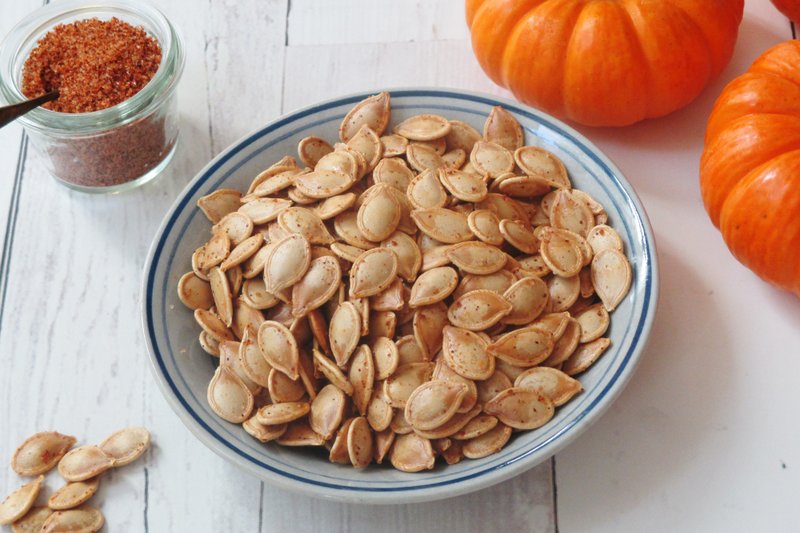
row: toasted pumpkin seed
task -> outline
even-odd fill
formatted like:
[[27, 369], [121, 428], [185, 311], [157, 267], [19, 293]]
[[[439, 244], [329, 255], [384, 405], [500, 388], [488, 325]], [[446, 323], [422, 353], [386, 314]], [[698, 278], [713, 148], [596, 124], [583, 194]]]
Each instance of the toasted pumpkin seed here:
[[53, 512], [45, 521], [41, 527], [41, 533], [48, 533], [67, 532], [76, 533], [93, 533], [99, 531], [102, 527], [105, 521], [103, 516], [100, 511], [91, 507], [84, 505], [77, 508]]
[[564, 190], [560, 190], [556, 193], [554, 201], [551, 207], [550, 215], [551, 225], [556, 228], [568, 230], [585, 237], [594, 225], [594, 216], [587, 204], [578, 197], [572, 195], [571, 191]]
[[202, 309], [196, 309], [194, 313], [195, 320], [209, 336], [219, 342], [225, 340], [233, 340], [233, 335], [222, 320], [213, 312]]
[[554, 368], [542, 367], [535, 367], [527, 370], [517, 377], [514, 384], [515, 387], [531, 389], [544, 395], [552, 401], [554, 406], [561, 406], [582, 390], [580, 382], [572, 378], [563, 372]]
[[310, 168], [314, 168], [322, 157], [333, 151], [333, 147], [325, 140], [315, 136], [308, 136], [301, 140], [298, 145], [298, 154], [301, 161]]
[[463, 271], [471, 274], [486, 275], [496, 272], [503, 268], [506, 262], [506, 254], [494, 246], [478, 241], [467, 241], [452, 246], [445, 252], [450, 261]]
[[0, 525], [10, 524], [21, 518], [31, 509], [39, 494], [44, 479], [44, 475], [39, 475], [37, 478], [24, 485], [5, 498], [0, 504]]
[[312, 430], [323, 437], [326, 441], [331, 439], [341, 424], [344, 414], [346, 403], [346, 396], [341, 390], [332, 384], [328, 384], [320, 390], [316, 397], [311, 403], [309, 417], [309, 424]]
[[391, 158], [405, 154], [408, 144], [408, 139], [400, 135], [394, 134], [388, 134], [380, 137], [383, 148], [384, 158]]
[[429, 470], [433, 468], [435, 461], [435, 456], [430, 441], [419, 436], [414, 433], [410, 433], [397, 436], [393, 445], [390, 458], [392, 464], [395, 468], [404, 472], [418, 472], [424, 470]]
[[94, 478], [90, 480], [68, 483], [53, 493], [48, 500], [48, 506], [54, 510], [64, 510], [76, 507], [88, 501], [96, 492], [99, 486], [99, 478]]
[[277, 425], [292, 422], [301, 418], [308, 414], [311, 408], [309, 402], [286, 402], [268, 405], [263, 407], [257, 412], [256, 419], [259, 423], [266, 425]]
[[230, 251], [231, 240], [226, 233], [216, 233], [210, 238], [208, 242], [196, 250], [192, 258], [193, 271], [202, 279], [206, 279], [205, 273], [211, 268], [220, 264], [228, 255]]
[[478, 202], [484, 199], [488, 193], [486, 183], [477, 175], [451, 168], [440, 168], [438, 172], [439, 179], [444, 187], [457, 199], [467, 202]]
[[489, 432], [498, 424], [498, 420], [496, 417], [486, 414], [480, 414], [473, 418], [457, 432], [451, 435], [451, 438], [458, 440], [468, 440], [476, 438]]
[[437, 351], [441, 348], [442, 336], [442, 331], [448, 320], [447, 307], [442, 301], [437, 303], [417, 308], [412, 321], [412, 328], [414, 336], [425, 357], [426, 360], [430, 360]]
[[396, 276], [398, 267], [397, 256], [391, 249], [381, 247], [369, 250], [361, 254], [352, 265], [350, 276], [350, 297], [363, 298], [375, 295], [386, 289], [392, 282]]
[[607, 331], [610, 321], [609, 315], [602, 304], [595, 304], [576, 314], [575, 318], [580, 325], [581, 334], [580, 339], [580, 343], [588, 343], [600, 337]]
[[411, 216], [421, 231], [434, 239], [444, 243], [451, 244], [457, 243], [468, 240], [472, 238], [472, 233], [467, 223], [467, 217], [459, 212], [439, 207], [419, 209], [412, 211]]
[[301, 317], [318, 308], [326, 302], [338, 291], [338, 287], [341, 282], [341, 268], [337, 259], [328, 256], [322, 256], [312, 261], [304, 277], [292, 287], [292, 312], [294, 316]]
[[512, 304], [512, 311], [503, 320], [506, 324], [523, 325], [528, 324], [537, 318], [545, 309], [549, 300], [549, 292], [546, 283], [537, 277], [525, 277], [516, 282], [503, 293], [503, 297]]
[[618, 233], [612, 228], [604, 224], [599, 224], [590, 229], [586, 237], [595, 255], [606, 249], [611, 249], [619, 252], [623, 252], [623, 243]]
[[553, 336], [550, 332], [535, 326], [529, 326], [511, 331], [503, 335], [487, 347], [487, 352], [515, 366], [526, 367], [534, 366], [545, 360], [553, 350], [554, 344]]
[[491, 290], [475, 290], [464, 294], [456, 299], [450, 307], [447, 315], [450, 323], [458, 327], [474, 331], [480, 331], [489, 328], [498, 322], [512, 311], [512, 304]]
[[324, 199], [339, 195], [347, 191], [355, 182], [353, 176], [344, 172], [335, 170], [320, 169], [309, 173], [301, 175], [295, 178], [294, 184], [299, 192], [308, 197], [316, 199]]
[[314, 361], [316, 366], [323, 375], [333, 384], [339, 388], [348, 395], [352, 395], [354, 391], [353, 385], [348, 380], [348, 379], [337, 365], [317, 350], [313, 350], [313, 355]]
[[267, 290], [275, 295], [284, 288], [289, 287], [301, 279], [309, 268], [311, 261], [311, 250], [309, 242], [302, 234], [290, 234], [280, 240], [273, 246], [267, 259], [264, 271], [264, 278]]
[[571, 187], [566, 169], [561, 161], [553, 154], [543, 149], [533, 146], [524, 146], [514, 151], [514, 159], [518, 167], [527, 175], [542, 178], [546, 180], [554, 187], [562, 189], [570, 189]]
[[524, 137], [521, 127], [515, 118], [506, 110], [500, 106], [494, 106], [490, 112], [484, 124], [483, 133], [483, 138], [487, 141], [492, 142], [501, 146], [512, 153], [523, 145]]
[[445, 206], [448, 199], [446, 192], [438, 178], [434, 170], [424, 170], [410, 180], [406, 190], [407, 197], [414, 208], [423, 209]]
[[227, 235], [232, 245], [236, 246], [252, 235], [254, 226], [253, 222], [244, 214], [238, 212], [234, 212], [226, 215], [216, 224], [212, 228], [212, 232]]
[[267, 382], [267, 387], [271, 398], [274, 403], [295, 402], [301, 401], [306, 393], [306, 389], [301, 379], [293, 380], [278, 370], [273, 368], [269, 371]]
[[443, 332], [443, 341], [442, 350], [443, 356], [448, 366], [460, 375], [468, 379], [481, 380], [489, 378], [495, 372], [495, 364], [494, 357], [485, 351], [488, 343], [474, 332], [464, 329], [446, 325]]
[[375, 369], [371, 351], [367, 345], [362, 345], [358, 347], [353, 356], [349, 371], [349, 380], [353, 387], [352, 397], [354, 405], [361, 415], [365, 415], [372, 395], [375, 378]]
[[431, 430], [444, 424], [454, 416], [467, 390], [464, 384], [452, 382], [435, 380], [426, 382], [416, 388], [408, 398], [405, 407], [405, 418], [415, 429], [424, 430]]
[[496, 369], [490, 378], [477, 383], [478, 402], [484, 404], [494, 397], [500, 392], [513, 386], [512, 382], [508, 377], [499, 367], [501, 364], [508, 365], [501, 360], [496, 362]]
[[446, 363], [444, 357], [439, 357], [436, 361], [432, 375], [432, 379], [460, 383], [467, 387], [467, 392], [461, 402], [460, 406], [457, 410], [458, 413], [464, 413], [469, 411], [474, 408], [477, 403], [477, 387], [475, 382], [462, 376], [449, 367]]
[[401, 207], [389, 185], [377, 184], [368, 191], [368, 196], [358, 210], [357, 219], [358, 227], [364, 237], [372, 241], [382, 241], [394, 233], [398, 226], [401, 216]]
[[376, 184], [385, 184], [391, 186], [404, 193], [407, 191], [409, 184], [414, 177], [414, 173], [408, 167], [403, 159], [396, 157], [392, 157], [381, 160], [372, 172], [373, 179]]
[[204, 309], [208, 309], [214, 304], [209, 283], [199, 277], [193, 272], [188, 272], [179, 279], [177, 290], [179, 298], [184, 305], [192, 310], [200, 308]]
[[262, 323], [258, 330], [257, 339], [258, 345], [264, 357], [271, 366], [295, 381], [299, 376], [299, 352], [297, 343], [294, 337], [287, 327], [278, 322], [269, 320]]
[[198, 199], [197, 205], [203, 212], [212, 224], [216, 224], [226, 215], [237, 210], [240, 206], [241, 192], [233, 189], [219, 189], [211, 193]]
[[361, 416], [354, 419], [349, 426], [347, 433], [347, 449], [349, 458], [352, 465], [356, 468], [366, 468], [372, 460], [373, 454], [373, 438], [371, 429], [365, 417]]
[[383, 92], [369, 97], [361, 101], [346, 114], [339, 128], [339, 137], [342, 142], [346, 142], [356, 134], [365, 125], [369, 126], [376, 134], [381, 135], [388, 124], [390, 116], [390, 95], [386, 92]]
[[231, 369], [219, 365], [209, 385], [207, 393], [207, 399], [212, 410], [219, 416], [228, 422], [241, 423], [249, 417], [254, 405], [254, 398], [252, 393], [238, 376]]
[[216, 267], [209, 272], [209, 281], [215, 306], [220, 317], [227, 327], [231, 326], [233, 319], [233, 305], [230, 286], [229, 288], [228, 279], [225, 274], [220, 268]]
[[35, 434], [24, 441], [14, 452], [11, 462], [12, 469], [18, 474], [24, 476], [32, 476], [46, 473], [54, 467], [76, 442], [75, 437], [55, 432], [41, 432]]
[[146, 428], [140, 427], [128, 427], [114, 433], [108, 437], [99, 444], [99, 448], [107, 455], [113, 459], [115, 467], [123, 466], [131, 463], [140, 457], [150, 447], [150, 433]]
[[566, 375], [573, 376], [583, 372], [589, 368], [605, 351], [611, 344], [609, 338], [600, 338], [585, 344], [581, 344], [564, 363], [561, 369]]
[[484, 411], [488, 414], [495, 416], [503, 423], [515, 429], [535, 429], [547, 423], [554, 416], [554, 405], [551, 399], [538, 390], [521, 387], [512, 387], [501, 392], [484, 406]]
[[454, 293], [456, 299], [468, 292], [475, 290], [490, 290], [500, 295], [504, 295], [507, 290], [516, 282], [515, 276], [507, 270], [500, 270], [496, 272], [488, 275], [483, 275], [467, 274], [462, 277], [458, 287]]
[[434, 148], [420, 143], [410, 143], [406, 151], [406, 157], [411, 167], [420, 172], [428, 170], [434, 171], [445, 165], [443, 158]]
[[470, 229], [475, 236], [482, 241], [490, 245], [498, 246], [502, 244], [504, 239], [499, 227], [500, 222], [496, 215], [491, 211], [486, 209], [479, 209], [473, 211], [469, 214], [467, 222]]
[[337, 432], [329, 451], [329, 460], [334, 463], [347, 465], [351, 465], [351, 463], [347, 447], [347, 437], [350, 426], [355, 419], [356, 418], [349, 418], [342, 423]]
[[513, 171], [514, 165], [514, 159], [512, 153], [502, 146], [493, 142], [479, 141], [475, 143], [470, 154], [470, 161], [477, 171], [483, 175], [488, 175], [491, 179], [504, 173]]
[[74, 449], [69, 452], [59, 461], [58, 470], [62, 477], [69, 481], [81, 481], [92, 478], [110, 468], [114, 466], [115, 460], [97, 446], [91, 445], [85, 445]]
[[511, 436], [512, 428], [502, 423], [498, 423], [494, 428], [479, 436], [469, 440], [463, 441], [462, 454], [471, 459], [477, 459], [482, 458], [497, 452], [507, 443]]
[[397, 369], [391, 376], [384, 381], [384, 395], [392, 407], [404, 409], [409, 397], [417, 387], [430, 380], [433, 370], [433, 363], [423, 362], [421, 363], [411, 363], [400, 366]]
[[606, 310], [610, 312], [616, 308], [628, 292], [631, 284], [632, 276], [631, 267], [626, 257], [619, 251], [612, 249], [604, 249], [595, 255], [591, 264], [592, 283]]
[[288, 424], [272, 425], [264, 425], [257, 421], [257, 414], [252, 416], [242, 424], [243, 429], [249, 434], [258, 440], [263, 443], [270, 442], [277, 439], [284, 434], [288, 427]]
[[381, 312], [388, 311], [397, 311], [402, 309], [406, 302], [404, 291], [404, 286], [400, 278], [396, 277], [394, 281], [390, 284], [388, 288], [370, 299], [370, 308], [375, 311]]
[[416, 281], [412, 287], [410, 299], [408, 303], [412, 307], [426, 306], [446, 299], [456, 289], [458, 282], [458, 275], [454, 268], [448, 267], [438, 267], [424, 272]]
[[[427, 439], [431, 440], [434, 449], [443, 444], [440, 440], [444, 439], [449, 441], [449, 437], [457, 432], [481, 412], [481, 406], [474, 406], [466, 412], [457, 412], [446, 422], [434, 428], [428, 430], [424, 430], [414, 426], [414, 432], [418, 435]], [[446, 443], [445, 449], [452, 445], [451, 441]], [[458, 384], [460, 387], [464, 384]], [[437, 453], [441, 453], [438, 449]]]
[[278, 444], [285, 446], [321, 446], [325, 444], [325, 440], [318, 434], [311, 429], [307, 419], [296, 420], [288, 424], [286, 431], [277, 439]]
[[380, 141], [379, 137], [368, 125], [363, 125], [353, 137], [347, 141], [347, 147], [352, 150], [362, 155], [366, 163], [367, 171], [372, 170], [376, 165], [383, 155], [383, 146]]

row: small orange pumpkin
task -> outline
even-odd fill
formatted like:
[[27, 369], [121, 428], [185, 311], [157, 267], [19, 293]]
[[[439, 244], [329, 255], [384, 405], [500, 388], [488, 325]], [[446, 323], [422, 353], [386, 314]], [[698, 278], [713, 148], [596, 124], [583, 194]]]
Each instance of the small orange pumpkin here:
[[721, 231], [724, 240], [737, 259], [768, 282], [800, 295], [800, 41], [789, 41], [773, 47], [756, 60], [747, 72], [732, 81], [724, 90], [716, 102], [708, 122], [700, 170], [701, 191], [704, 203], [712, 221]]
[[772, 2], [779, 11], [780, 11], [790, 19], [796, 22], [800, 22], [800, 0], [772, 0]]
[[467, 22], [471, 32], [473, 49], [480, 64], [492, 80], [510, 90], [518, 99], [555, 115], [588, 125], [603, 126], [621, 126], [665, 115], [688, 104], [698, 95], [708, 82], [719, 74], [730, 59], [743, 13], [743, 0], [466, 0]]

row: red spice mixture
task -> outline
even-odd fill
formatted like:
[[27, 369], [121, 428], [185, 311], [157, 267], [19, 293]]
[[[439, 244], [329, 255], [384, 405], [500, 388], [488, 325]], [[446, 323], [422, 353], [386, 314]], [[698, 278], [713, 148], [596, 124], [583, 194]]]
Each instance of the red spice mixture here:
[[39, 41], [26, 60], [23, 70], [22, 93], [32, 98], [56, 89], [61, 93], [58, 99], [45, 105], [50, 110], [67, 113], [83, 113], [108, 108], [124, 101], [136, 94], [152, 79], [161, 61], [161, 50], [157, 40], [147, 34], [144, 29], [135, 27], [116, 18], [104, 21], [94, 18], [56, 26]]

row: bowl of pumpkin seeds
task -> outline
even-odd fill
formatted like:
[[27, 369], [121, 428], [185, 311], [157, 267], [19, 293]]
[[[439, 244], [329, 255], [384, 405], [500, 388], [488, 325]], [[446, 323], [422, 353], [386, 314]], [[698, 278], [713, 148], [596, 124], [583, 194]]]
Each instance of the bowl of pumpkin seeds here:
[[404, 89], [347, 96], [296, 111], [241, 139], [209, 163], [183, 191], [163, 221], [147, 258], [142, 295], [143, 326], [155, 377], [176, 414], [205, 445], [246, 471], [281, 487], [324, 498], [363, 503], [405, 503], [451, 497], [499, 483], [546, 460], [592, 424], [620, 393], [636, 367], [652, 327], [658, 294], [658, 270], [652, 233], [641, 202], [618, 169], [587, 139], [554, 118], [515, 102], [457, 90]]

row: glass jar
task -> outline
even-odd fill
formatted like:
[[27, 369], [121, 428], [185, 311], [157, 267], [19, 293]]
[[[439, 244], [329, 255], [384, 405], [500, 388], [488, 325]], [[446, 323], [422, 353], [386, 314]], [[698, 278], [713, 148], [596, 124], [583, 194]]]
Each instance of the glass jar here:
[[19, 119], [33, 144], [43, 156], [49, 172], [68, 187], [85, 192], [111, 193], [131, 189], [154, 178], [165, 168], [174, 153], [178, 136], [178, 119], [175, 90], [184, 66], [184, 46], [175, 29], [158, 9], [139, 0], [116, 0], [94, 4], [81, 0], [57, 2], [38, 9], [15, 26], [0, 46], [0, 97], [9, 104], [27, 100], [21, 91], [23, 67], [31, 51], [42, 37], [57, 25], [93, 18], [105, 20], [115, 17], [136, 27], [141, 27], [159, 42], [162, 54], [161, 62], [153, 78], [137, 93], [125, 101], [108, 108], [86, 113], [62, 113], [39, 107]]

